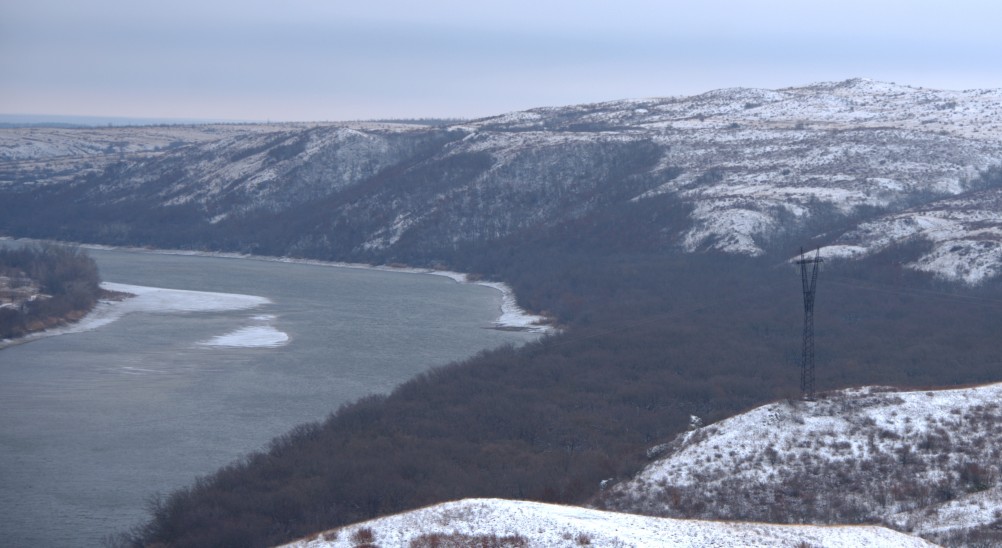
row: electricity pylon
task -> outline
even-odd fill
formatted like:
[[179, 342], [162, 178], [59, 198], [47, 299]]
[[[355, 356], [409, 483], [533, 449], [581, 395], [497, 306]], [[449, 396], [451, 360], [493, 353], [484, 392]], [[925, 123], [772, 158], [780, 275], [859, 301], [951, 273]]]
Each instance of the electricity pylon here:
[[[803, 400], [813, 401], [815, 397], [815, 362], [813, 318], [814, 314], [814, 305], [819, 263], [824, 261], [820, 257], [820, 250], [817, 250], [814, 259], [805, 258], [803, 248], [801, 248], [801, 259], [796, 262], [801, 269], [804, 304], [804, 318], [801, 372], [801, 391]], [[813, 265], [809, 276], [807, 268], [808, 264]]]

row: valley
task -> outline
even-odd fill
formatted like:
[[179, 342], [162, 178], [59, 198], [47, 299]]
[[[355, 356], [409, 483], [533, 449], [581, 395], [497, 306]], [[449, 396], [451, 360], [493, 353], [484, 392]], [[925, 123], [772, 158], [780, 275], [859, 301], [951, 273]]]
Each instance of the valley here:
[[[734, 88], [697, 95], [542, 108], [438, 125], [377, 122], [60, 129], [0, 129], [0, 234], [81, 242], [451, 270], [512, 287], [519, 307], [553, 319], [561, 329], [519, 348], [499, 348], [425, 372], [385, 394], [356, 401], [153, 503], [149, 521], [122, 535], [121, 544], [274, 545], [330, 529], [459, 499], [511, 499], [602, 507], [659, 516], [817, 524], [873, 523], [958, 546], [997, 541], [993, 431], [960, 431], [964, 418], [991, 414], [991, 406], [964, 408], [954, 397], [941, 411], [912, 411], [909, 404], [939, 409], [939, 387], [999, 382], [1002, 315], [1002, 212], [1002, 90], [943, 91], [854, 79], [773, 90]], [[801, 247], [819, 250], [824, 260], [816, 311], [819, 402], [800, 402], [797, 387], [802, 306], [799, 274], [790, 263]], [[753, 441], [714, 439], [762, 409], [778, 417]], [[927, 477], [924, 489], [901, 480], [884, 499], [867, 489], [837, 498], [869, 474], [883, 478]], [[691, 486], [708, 480], [707, 501]], [[708, 425], [688, 432], [693, 414]]]

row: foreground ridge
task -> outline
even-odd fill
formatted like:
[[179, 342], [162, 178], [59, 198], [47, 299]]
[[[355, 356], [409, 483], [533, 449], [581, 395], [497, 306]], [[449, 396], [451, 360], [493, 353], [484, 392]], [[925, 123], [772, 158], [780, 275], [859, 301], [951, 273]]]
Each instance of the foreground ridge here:
[[798, 546], [801, 542], [813, 547], [860, 546], [932, 547], [924, 540], [877, 526], [841, 526], [837, 527], [686, 520], [650, 517], [601, 511], [590, 509], [533, 502], [493, 499], [464, 499], [336, 529], [286, 545], [286, 548], [352, 547], [367, 542], [371, 545], [428, 547], [433, 546], [508, 546], [512, 547], [605, 546], [666, 546], [683, 547], [728, 546], [755, 547]]
[[999, 456], [1002, 427], [1002, 383], [969, 388], [933, 391], [898, 391], [887, 388], [869, 387], [827, 393], [814, 402], [786, 401], [769, 404], [705, 427], [688, 431], [660, 450], [665, 455], [631, 480], [615, 485], [598, 497], [599, 507], [660, 516], [763, 520], [793, 523], [847, 523], [878, 522], [940, 542], [954, 543], [993, 534], [1002, 517]]

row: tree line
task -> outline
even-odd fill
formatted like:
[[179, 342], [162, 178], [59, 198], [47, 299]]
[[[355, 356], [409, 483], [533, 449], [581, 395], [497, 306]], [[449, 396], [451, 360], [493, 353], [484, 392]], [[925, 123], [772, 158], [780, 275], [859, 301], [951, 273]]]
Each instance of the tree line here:
[[[603, 479], [629, 477], [647, 463], [646, 450], [685, 429], [692, 414], [712, 422], [768, 401], [798, 396], [802, 309], [799, 272], [786, 262], [793, 249], [754, 258], [677, 251], [670, 233], [644, 231], [652, 215], [668, 215], [685, 224], [685, 207], [643, 201], [575, 220], [549, 230], [520, 233], [490, 245], [435, 250], [449, 265], [511, 282], [525, 307], [550, 312], [566, 329], [522, 348], [503, 347], [422, 374], [387, 395], [371, 396], [335, 411], [325, 421], [299, 426], [267, 447], [185, 488], [151, 500], [151, 520], [116, 540], [124, 545], [266, 546], [324, 529], [439, 502], [466, 497], [501, 497], [578, 504], [595, 495]], [[1002, 325], [1002, 288], [997, 283], [972, 290], [950, 286], [901, 266], [923, 250], [916, 243], [852, 263], [826, 262], [819, 284], [815, 317], [819, 390], [866, 384], [926, 386], [997, 381], [1002, 364], [996, 333]]]
[[0, 308], [0, 339], [11, 339], [79, 317], [91, 309], [101, 294], [99, 271], [92, 258], [78, 248], [53, 245], [30, 245], [21, 247], [0, 247], [0, 277], [7, 279], [5, 284], [10, 289], [23, 283], [29, 283], [38, 287], [39, 297], [20, 305]]

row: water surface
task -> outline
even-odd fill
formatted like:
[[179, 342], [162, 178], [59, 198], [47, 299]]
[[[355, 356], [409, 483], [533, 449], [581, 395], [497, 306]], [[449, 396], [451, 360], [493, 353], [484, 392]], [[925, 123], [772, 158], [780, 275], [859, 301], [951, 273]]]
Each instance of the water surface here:
[[263, 297], [250, 308], [191, 312], [136, 311], [95, 330], [48, 337], [0, 350], [0, 533], [6, 546], [98, 546], [105, 535], [131, 527], [145, 518], [144, 502], [153, 492], [169, 492], [267, 443], [298, 423], [322, 419], [337, 407], [372, 392], [386, 392], [420, 372], [501, 344], [530, 341], [538, 335], [489, 329], [499, 313], [501, 294], [493, 288], [458, 283], [446, 277], [229, 258], [165, 255], [127, 251], [92, 250], [104, 280], [124, 284]]

